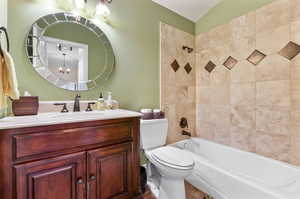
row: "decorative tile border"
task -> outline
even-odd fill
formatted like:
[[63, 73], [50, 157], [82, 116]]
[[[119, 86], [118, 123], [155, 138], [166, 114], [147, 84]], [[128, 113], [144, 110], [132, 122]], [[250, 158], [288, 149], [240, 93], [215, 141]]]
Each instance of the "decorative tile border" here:
[[187, 63], [184, 68], [188, 75], [192, 70], [192, 68], [190, 64], [191, 63]]
[[180, 66], [177, 61], [176, 58], [171, 64], [172, 69], [176, 72], [177, 72], [177, 71], [180, 67]]
[[225, 62], [223, 64], [226, 68], [230, 70], [234, 68], [234, 67], [238, 62], [236, 59], [231, 56], [229, 56]]
[[210, 73], [215, 69], [216, 65], [211, 61], [209, 61], [205, 67], [206, 70]]
[[292, 60], [295, 57], [300, 53], [300, 46], [297, 44], [293, 42], [289, 42], [284, 48], [279, 51], [279, 54], [284, 57], [288, 59], [288, 60]]
[[[180, 66], [177, 60], [175, 59], [171, 64], [171, 68], [175, 71], [173, 72], [177, 72], [179, 70]], [[184, 66], [184, 70], [185, 70], [187, 74], [191, 74], [190, 73], [192, 70], [193, 69], [190, 63], [189, 62]]]
[[[291, 41], [287, 44], [287, 45], [278, 52], [278, 54], [282, 56], [291, 61], [293, 59], [300, 54], [300, 45]], [[252, 64], [256, 66], [260, 64], [266, 57], [268, 55], [266, 55], [262, 52], [256, 49], [251, 54], [246, 60]], [[231, 70], [235, 67], [238, 62], [239, 61], [234, 58], [235, 57], [229, 56], [223, 64], [227, 69]], [[204, 68], [210, 73], [215, 69], [216, 65], [211, 61], [209, 61]], [[186, 71], [188, 70], [185, 67]]]
[[266, 55], [258, 50], [256, 50], [247, 58], [247, 62], [248, 61], [254, 65], [256, 66], [257, 65], [263, 61], [263, 60], [266, 56]]

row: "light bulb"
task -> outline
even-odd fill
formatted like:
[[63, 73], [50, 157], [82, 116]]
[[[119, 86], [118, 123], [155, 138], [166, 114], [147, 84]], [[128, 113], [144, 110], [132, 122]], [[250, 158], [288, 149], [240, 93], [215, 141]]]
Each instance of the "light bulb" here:
[[69, 73], [71, 72], [71, 69], [69, 68], [67, 68], [66, 72]]
[[62, 67], [58, 67], [60, 68], [58, 69], [60, 73], [64, 73], [63, 68]]
[[75, 0], [74, 2], [77, 9], [83, 9], [85, 7], [86, 1], [84, 0]]
[[108, 7], [102, 2], [101, 2], [97, 5], [96, 10], [96, 15], [101, 16], [105, 18], [109, 16], [110, 15], [110, 11]]

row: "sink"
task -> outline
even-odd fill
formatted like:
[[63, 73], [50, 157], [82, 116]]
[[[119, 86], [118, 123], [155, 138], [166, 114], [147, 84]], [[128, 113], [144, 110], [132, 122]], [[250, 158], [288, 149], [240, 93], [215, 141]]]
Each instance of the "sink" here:
[[[61, 113], [55, 113], [51, 115], [48, 115], [42, 116], [42, 114], [41, 113], [40, 117], [44, 117], [46, 116], [46, 118], [53, 117], [51, 118], [62, 119], [60, 118], [69, 119], [83, 118], [98, 117], [104, 114], [105, 114], [104, 110], [103, 112], [98, 111], [94, 111], [92, 112], [77, 112]], [[108, 110], [106, 113], [107, 114], [108, 114]]]

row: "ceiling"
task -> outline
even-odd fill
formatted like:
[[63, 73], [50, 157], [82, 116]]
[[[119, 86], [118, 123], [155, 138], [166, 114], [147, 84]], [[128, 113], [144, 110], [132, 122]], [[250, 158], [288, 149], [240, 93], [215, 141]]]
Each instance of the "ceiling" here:
[[213, 7], [221, 1], [222, 0], [152, 0], [152, 1], [157, 3], [164, 7], [165, 7], [188, 19], [192, 21], [197, 22], [201, 17], [207, 13], [207, 11]]

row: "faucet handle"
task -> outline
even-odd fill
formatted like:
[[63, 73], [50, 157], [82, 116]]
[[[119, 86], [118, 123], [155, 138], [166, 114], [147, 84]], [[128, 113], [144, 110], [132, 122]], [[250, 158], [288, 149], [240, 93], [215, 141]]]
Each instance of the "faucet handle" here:
[[63, 106], [63, 110], [62, 108], [61, 113], [65, 113], [69, 112], [67, 108], [67, 104], [65, 103], [56, 103], [53, 105], [58, 106]]
[[85, 111], [88, 112], [89, 112], [93, 111], [91, 105], [94, 105], [95, 103], [96, 102], [91, 102], [89, 103], [88, 104], [88, 105]]
[[180, 126], [182, 129], [187, 128], [188, 128], [188, 120], [184, 117], [182, 117], [180, 122]]

